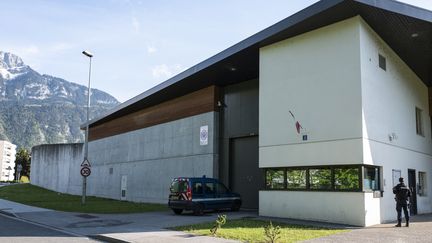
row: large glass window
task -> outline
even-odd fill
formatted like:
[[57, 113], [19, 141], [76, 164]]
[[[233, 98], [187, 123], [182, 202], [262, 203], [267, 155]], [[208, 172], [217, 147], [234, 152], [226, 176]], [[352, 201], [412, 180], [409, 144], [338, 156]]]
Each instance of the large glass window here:
[[356, 190], [360, 189], [359, 180], [360, 179], [359, 168], [335, 168], [334, 170], [335, 178], [334, 183], [336, 191], [337, 190]]
[[287, 188], [290, 189], [306, 189], [306, 174], [307, 170], [305, 169], [288, 169], [287, 172]]
[[379, 168], [377, 167], [364, 167], [364, 177], [363, 184], [364, 190], [380, 190], [380, 175]]
[[310, 189], [318, 189], [327, 190], [332, 189], [332, 182], [331, 169], [329, 168], [320, 168], [318, 169], [310, 169], [309, 172], [309, 179]]
[[285, 170], [283, 169], [269, 169], [267, 170], [266, 171], [266, 188], [271, 189], [284, 189], [285, 187], [284, 183], [285, 177], [284, 179]]
[[[312, 190], [335, 191], [373, 191], [381, 189], [381, 171], [380, 167], [368, 165], [333, 165], [306, 167], [271, 168], [265, 169], [265, 175], [266, 189], [289, 190]], [[426, 181], [426, 175], [419, 175], [419, 181], [422, 176], [422, 180]]]

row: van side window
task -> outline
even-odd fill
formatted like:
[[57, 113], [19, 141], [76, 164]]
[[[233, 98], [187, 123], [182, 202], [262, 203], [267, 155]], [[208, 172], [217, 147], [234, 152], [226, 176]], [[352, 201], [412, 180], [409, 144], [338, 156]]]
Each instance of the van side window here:
[[192, 193], [195, 194], [202, 194], [203, 192], [202, 183], [200, 182], [194, 182], [192, 186]]
[[205, 183], [205, 193], [208, 194], [214, 194], [215, 192], [214, 188], [214, 184], [212, 183]]
[[216, 184], [217, 190], [217, 194], [225, 194], [229, 191], [228, 190], [222, 183], [218, 183]]

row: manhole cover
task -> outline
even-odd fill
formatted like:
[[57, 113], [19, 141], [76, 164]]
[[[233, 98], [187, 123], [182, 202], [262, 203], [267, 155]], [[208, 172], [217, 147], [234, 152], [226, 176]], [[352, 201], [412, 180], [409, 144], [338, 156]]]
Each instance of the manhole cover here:
[[76, 215], [76, 217], [84, 218], [88, 219], [97, 218], [99, 217], [87, 214], [78, 214], [80, 215]]

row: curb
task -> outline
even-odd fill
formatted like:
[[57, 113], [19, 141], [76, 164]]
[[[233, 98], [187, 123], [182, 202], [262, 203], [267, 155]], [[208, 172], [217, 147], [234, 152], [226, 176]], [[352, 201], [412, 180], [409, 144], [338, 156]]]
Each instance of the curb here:
[[97, 240], [110, 243], [130, 243], [127, 241], [125, 241], [117, 239], [102, 235], [87, 235], [88, 238]]
[[5, 210], [0, 210], [0, 214], [3, 214], [11, 217], [18, 218], [18, 217], [15, 213], [11, 212], [3, 211]]

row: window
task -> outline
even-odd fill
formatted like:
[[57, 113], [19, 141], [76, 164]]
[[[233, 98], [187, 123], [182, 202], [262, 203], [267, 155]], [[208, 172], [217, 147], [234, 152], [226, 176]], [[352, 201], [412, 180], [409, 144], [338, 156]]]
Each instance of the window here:
[[306, 169], [288, 169], [287, 172], [287, 188], [290, 189], [306, 189]]
[[386, 70], [386, 58], [380, 54], [379, 55], [379, 67], [384, 70]]
[[224, 184], [220, 183], [217, 183], [216, 186], [216, 190], [217, 194], [224, 194], [228, 193], [228, 189], [226, 188]]
[[186, 181], [178, 180], [174, 180], [171, 185], [170, 191], [175, 193], [178, 192], [186, 192], [188, 187], [188, 182]]
[[285, 185], [284, 184], [285, 178], [284, 173], [285, 175], [285, 170], [283, 169], [268, 169], [266, 172], [266, 187], [269, 189], [284, 189]]
[[422, 123], [422, 110], [416, 107], [415, 112], [416, 112], [415, 116], [416, 114], [416, 133], [419, 135], [424, 136], [424, 133]]
[[334, 169], [335, 177], [335, 189], [346, 190], [356, 190], [360, 189], [359, 181], [360, 177], [359, 171], [360, 172], [359, 168], [336, 168]]
[[364, 184], [363, 189], [366, 190], [380, 190], [380, 172], [378, 167], [364, 167]]
[[215, 192], [215, 188], [214, 183], [213, 183], [207, 182], [209, 183], [205, 183], [205, 185], [204, 189], [206, 194], [214, 194]]
[[310, 189], [327, 189], [327, 190], [332, 188], [332, 180], [331, 169], [329, 168], [327, 169], [310, 169], [309, 172], [309, 179]]
[[426, 191], [427, 192], [426, 173], [427, 172], [419, 172], [418, 176], [419, 178], [418, 192], [419, 196], [425, 196], [427, 195]]
[[377, 191], [381, 190], [381, 171], [380, 167], [368, 165], [356, 164], [358, 165], [333, 165], [317, 166], [299, 167], [277, 168], [269, 168], [265, 170], [266, 180], [266, 189], [281, 190], [311, 190], [334, 191]]
[[195, 194], [201, 194], [203, 193], [203, 189], [202, 184], [201, 182], [194, 182], [192, 185], [192, 193]]

